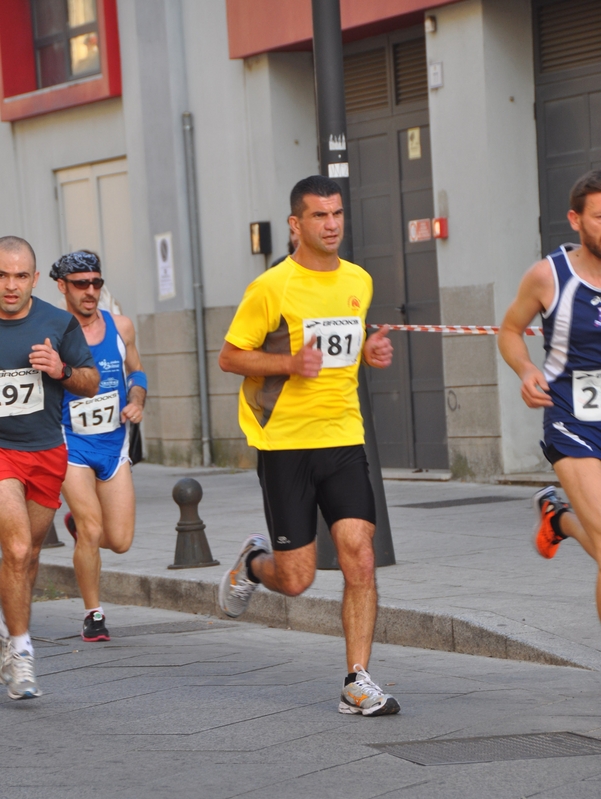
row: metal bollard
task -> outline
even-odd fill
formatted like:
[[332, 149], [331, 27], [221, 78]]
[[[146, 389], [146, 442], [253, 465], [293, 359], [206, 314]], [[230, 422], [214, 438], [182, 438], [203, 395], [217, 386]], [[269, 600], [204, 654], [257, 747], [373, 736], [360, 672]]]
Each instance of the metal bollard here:
[[48, 529], [41, 548], [54, 548], [64, 546], [64, 542], [63, 542], [58, 539], [57, 532], [53, 521]]
[[198, 514], [198, 507], [203, 495], [201, 485], [194, 478], [182, 478], [175, 484], [172, 494], [174, 501], [180, 506], [180, 520], [176, 526], [177, 536], [174, 563], [168, 566], [169, 569], [178, 569], [204, 567], [218, 565], [219, 561], [213, 559], [205, 533], [205, 526]]

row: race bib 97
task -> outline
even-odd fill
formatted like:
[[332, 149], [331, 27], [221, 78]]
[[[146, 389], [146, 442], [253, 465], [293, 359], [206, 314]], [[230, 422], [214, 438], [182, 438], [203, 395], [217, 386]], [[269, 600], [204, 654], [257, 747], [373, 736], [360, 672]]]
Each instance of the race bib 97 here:
[[91, 398], [79, 398], [68, 403], [72, 428], [74, 433], [81, 435], [93, 435], [110, 432], [119, 428], [121, 424], [120, 418], [119, 393], [118, 390], [98, 395]]
[[577, 419], [584, 421], [601, 421], [601, 371], [578, 371], [574, 370], [572, 376], [573, 401], [574, 415]]
[[23, 368], [24, 369], [4, 370], [0, 371], [0, 417], [4, 417], [30, 414], [44, 409], [44, 390], [41, 371], [35, 369]]
[[305, 345], [311, 340], [312, 336], [316, 336], [315, 348], [320, 349], [323, 355], [323, 368], [340, 368], [354, 365], [357, 361], [361, 351], [363, 340], [363, 324], [361, 318], [354, 316], [303, 320], [303, 340]]

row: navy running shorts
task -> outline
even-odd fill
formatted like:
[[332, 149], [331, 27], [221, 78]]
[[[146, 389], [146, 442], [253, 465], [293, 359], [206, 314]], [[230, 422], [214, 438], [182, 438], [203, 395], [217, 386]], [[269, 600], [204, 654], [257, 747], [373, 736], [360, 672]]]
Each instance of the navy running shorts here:
[[544, 440], [540, 443], [546, 458], [552, 465], [563, 457], [584, 458], [594, 458], [601, 459], [601, 425], [579, 421], [573, 417], [566, 415], [565, 419], [545, 420], [544, 429]]

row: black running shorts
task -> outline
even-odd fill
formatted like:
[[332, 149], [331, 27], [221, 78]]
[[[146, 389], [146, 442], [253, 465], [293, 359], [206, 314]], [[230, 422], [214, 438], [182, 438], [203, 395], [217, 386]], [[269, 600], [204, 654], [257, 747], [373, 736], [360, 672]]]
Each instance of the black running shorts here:
[[263, 493], [265, 514], [274, 550], [288, 551], [300, 548], [312, 542], [316, 537], [317, 511], [318, 505], [329, 528], [337, 521], [348, 518], [363, 519], [375, 525], [375, 503], [369, 476], [368, 464], [363, 446], [359, 445], [316, 449], [263, 451], [258, 452], [258, 474]]

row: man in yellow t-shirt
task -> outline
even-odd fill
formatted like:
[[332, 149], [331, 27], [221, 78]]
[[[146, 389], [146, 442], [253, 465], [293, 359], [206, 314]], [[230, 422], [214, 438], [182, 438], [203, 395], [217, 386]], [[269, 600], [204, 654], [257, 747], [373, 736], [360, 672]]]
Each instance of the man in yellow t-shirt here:
[[220, 606], [228, 616], [237, 617], [245, 610], [258, 583], [287, 596], [298, 596], [312, 584], [315, 576], [317, 507], [321, 510], [332, 535], [345, 582], [342, 610], [348, 669], [339, 704], [339, 712], [372, 716], [399, 713], [399, 703], [375, 684], [367, 673], [377, 609], [373, 539], [375, 527], [375, 506], [363, 444], [364, 433], [357, 392], [359, 361], [380, 369], [391, 365], [392, 347], [385, 328], [365, 339], [365, 319], [372, 296], [372, 279], [362, 268], [337, 257], [345, 223], [339, 185], [327, 178], [314, 175], [299, 182], [292, 190], [289, 223], [300, 242], [293, 256], [261, 275], [248, 287], [227, 334], [219, 359], [222, 370], [245, 376], [240, 393], [240, 423], [250, 445], [258, 448], [258, 469], [271, 543], [260, 533], [247, 538], [234, 566], [223, 576], [219, 593]]

